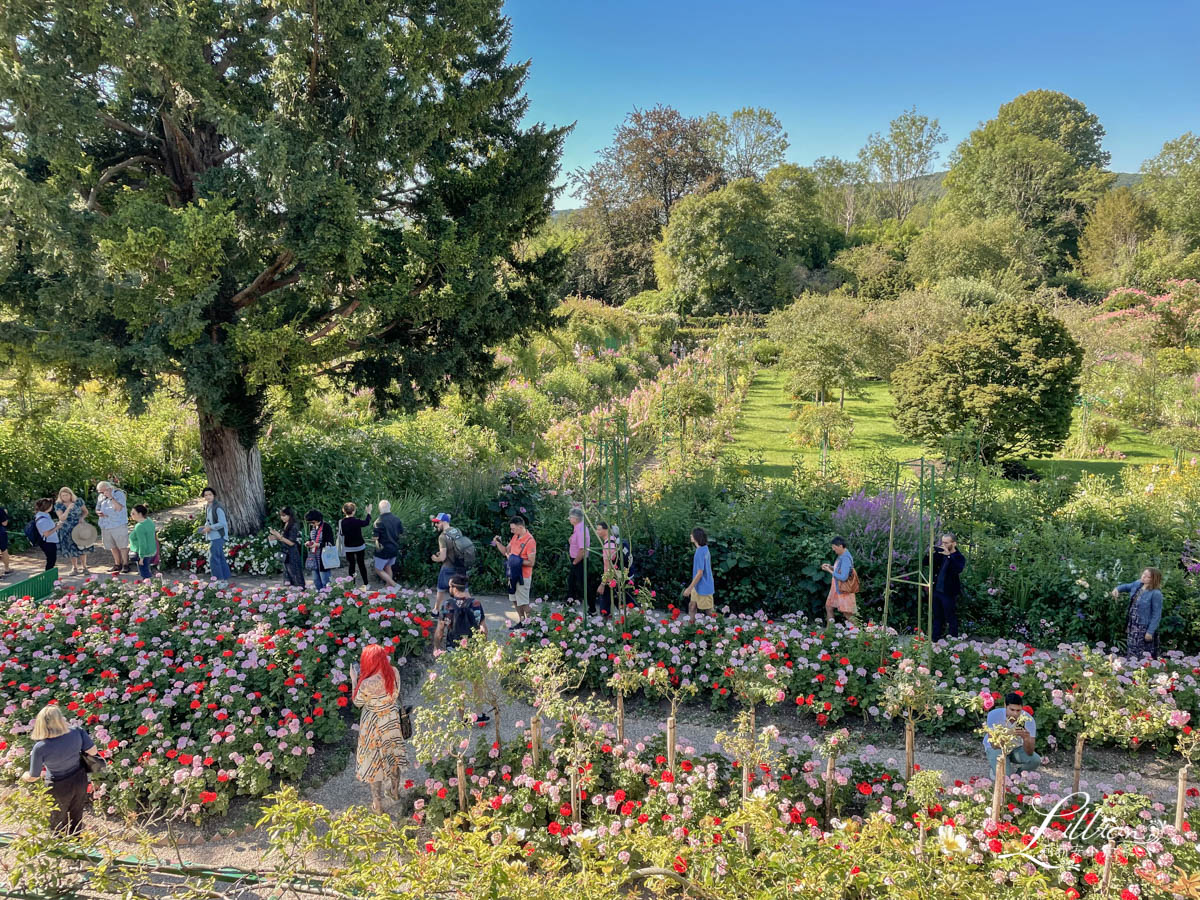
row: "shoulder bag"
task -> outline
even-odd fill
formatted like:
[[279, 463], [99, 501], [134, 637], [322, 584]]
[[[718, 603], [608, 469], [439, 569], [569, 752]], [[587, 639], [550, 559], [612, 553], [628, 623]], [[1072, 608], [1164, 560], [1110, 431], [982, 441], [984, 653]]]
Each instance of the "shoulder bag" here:
[[318, 539], [321, 543], [320, 552], [321, 568], [327, 570], [336, 569], [342, 566], [342, 562], [338, 548], [334, 543], [323, 543], [326, 536], [326, 528], [330, 527], [324, 522], [318, 533]]

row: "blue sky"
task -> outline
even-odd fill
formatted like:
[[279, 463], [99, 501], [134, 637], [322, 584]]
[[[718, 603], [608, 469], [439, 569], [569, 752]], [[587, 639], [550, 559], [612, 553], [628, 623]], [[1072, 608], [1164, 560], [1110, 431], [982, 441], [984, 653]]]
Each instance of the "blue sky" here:
[[[1035, 88], [1059, 89], [1081, 100], [1102, 119], [1114, 171], [1134, 171], [1166, 141], [1187, 131], [1200, 132], [1200, 75], [1195, 68], [1200, 37], [1200, 1], [1090, 2], [859, 2], [662, 0], [593, 2], [589, 0], [508, 0], [506, 11], [513, 21], [513, 59], [532, 59], [529, 121], [576, 125], [565, 146], [563, 173], [588, 165], [629, 110], [665, 102], [692, 116], [750, 105], [774, 109], [789, 135], [791, 160], [806, 165], [820, 155], [854, 156], [866, 137], [913, 103], [923, 113], [939, 119], [949, 139], [942, 156], [1011, 97]], [[560, 208], [579, 205], [566, 192], [557, 200]]]

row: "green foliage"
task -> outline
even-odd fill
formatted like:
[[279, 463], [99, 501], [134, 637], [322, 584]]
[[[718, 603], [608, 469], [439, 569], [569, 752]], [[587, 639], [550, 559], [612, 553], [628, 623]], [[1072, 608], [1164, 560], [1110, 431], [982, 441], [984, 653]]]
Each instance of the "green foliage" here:
[[[935, 291], [906, 291], [891, 301], [875, 304], [866, 311], [863, 321], [867, 351], [865, 362], [867, 370], [881, 378], [890, 379], [896, 367], [924, 352], [931, 345], [964, 328], [968, 314], [954, 291], [940, 287]], [[953, 279], [946, 284], [958, 284], [962, 279]]]
[[797, 397], [808, 395], [819, 401], [828, 400], [837, 389], [854, 390], [858, 385], [861, 374], [868, 366], [867, 347], [855, 327], [862, 314], [859, 305], [849, 298], [804, 294], [789, 307], [774, 312], [768, 321], [768, 331], [774, 340], [784, 348], [780, 358], [781, 365], [793, 375], [793, 394]]
[[0, 227], [0, 304], [19, 325], [2, 329], [9, 351], [31, 354], [71, 381], [88, 372], [122, 387], [137, 408], [171, 377], [199, 411], [209, 474], [227, 503], [234, 531], [249, 531], [263, 519], [263, 498], [255, 491], [257, 455], [241, 458], [265, 429], [269, 389], [277, 385], [298, 401], [331, 371], [338, 386], [371, 388], [380, 407], [416, 408], [443, 395], [449, 380], [476, 391], [496, 375], [492, 346], [546, 322], [564, 264], [558, 247], [535, 257], [516, 248], [546, 221], [564, 130], [521, 126], [527, 65], [506, 62], [511, 32], [497, 1], [416, 14], [399, 4], [335, 5], [317, 10], [234, 6], [221, 12], [90, 5], [67, 11], [14, 8], [0, 23], [0, 102], [6, 111], [6, 159], [0, 171], [0, 194], [9, 213]]
[[1157, 220], [1153, 207], [1140, 195], [1127, 188], [1117, 188], [1101, 196], [1088, 215], [1080, 241], [1080, 266], [1085, 275], [1105, 286], [1130, 283], [1139, 248], [1154, 232]]
[[730, 180], [748, 178], [761, 180], [770, 170], [783, 163], [788, 146], [788, 137], [775, 113], [768, 109], [747, 106], [737, 109], [726, 119], [714, 114], [708, 119], [715, 154], [720, 161], [725, 176]]
[[873, 182], [876, 203], [882, 216], [903, 222], [919, 201], [919, 178], [929, 173], [938, 154], [938, 146], [947, 140], [937, 120], [917, 113], [915, 105], [891, 121], [886, 134], [873, 133], [859, 154], [859, 162], [867, 171], [869, 181]]
[[957, 148], [945, 181], [948, 207], [967, 217], [984, 219], [1012, 215], [1034, 240], [1033, 254], [1049, 272], [1061, 271], [1076, 252], [1084, 214], [1091, 203], [1105, 192], [1115, 177], [1102, 171], [1104, 155], [1098, 146], [1104, 130], [1080, 102], [1053, 92], [1037, 91], [1022, 96], [1001, 107], [998, 116], [977, 129]]
[[896, 422], [903, 432], [930, 445], [972, 423], [984, 440], [984, 452], [989, 459], [1007, 455], [1043, 455], [1061, 446], [1068, 436], [1083, 352], [1061, 322], [1031, 302], [1004, 302], [976, 316], [967, 329], [934, 346], [893, 372]]
[[843, 410], [834, 405], [818, 405], [810, 403], [801, 403], [795, 411], [795, 427], [792, 436], [798, 445], [805, 447], [839, 450], [848, 448], [853, 437], [854, 425], [852, 418]]
[[917, 282], [941, 283], [953, 279], [970, 279], [985, 283], [995, 291], [1017, 291], [1032, 284], [1041, 275], [1028, 233], [1012, 215], [962, 221], [947, 217], [937, 220], [914, 240], [908, 250], [907, 265], [912, 279]]
[[837, 253], [833, 260], [833, 267], [844, 274], [852, 291], [858, 296], [870, 300], [890, 299], [913, 287], [900, 251], [892, 246], [872, 243], [850, 248]]
[[1145, 191], [1166, 225], [1183, 239], [1186, 252], [1200, 247], [1200, 136], [1188, 131], [1179, 138], [1165, 142], [1159, 154], [1144, 163], [1139, 189]]

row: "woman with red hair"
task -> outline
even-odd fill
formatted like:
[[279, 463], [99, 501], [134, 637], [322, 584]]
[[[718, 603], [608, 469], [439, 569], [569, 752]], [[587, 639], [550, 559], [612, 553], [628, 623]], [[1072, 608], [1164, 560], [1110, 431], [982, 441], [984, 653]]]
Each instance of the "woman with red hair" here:
[[356, 759], [356, 778], [370, 786], [373, 808], [376, 813], [383, 813], [385, 792], [390, 799], [398, 799], [401, 774], [409, 766], [397, 703], [399, 696], [399, 672], [390, 664], [390, 650], [379, 644], [370, 644], [364, 648], [359, 665], [351, 668], [352, 701], [362, 710]]

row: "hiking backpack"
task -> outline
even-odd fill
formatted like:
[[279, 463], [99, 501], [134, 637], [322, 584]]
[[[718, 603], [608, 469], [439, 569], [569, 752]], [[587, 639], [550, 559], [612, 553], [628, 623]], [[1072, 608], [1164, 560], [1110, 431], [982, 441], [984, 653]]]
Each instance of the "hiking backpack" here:
[[454, 564], [470, 572], [476, 567], [478, 559], [477, 549], [474, 542], [457, 528], [449, 528], [446, 533], [453, 550]]

